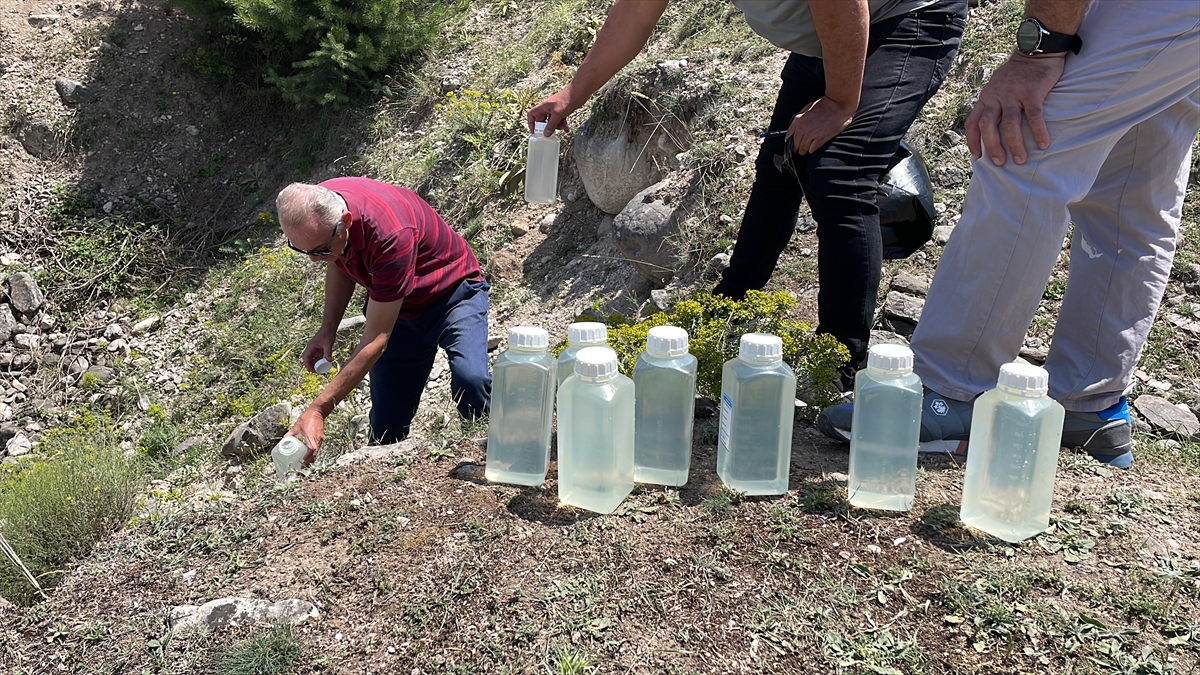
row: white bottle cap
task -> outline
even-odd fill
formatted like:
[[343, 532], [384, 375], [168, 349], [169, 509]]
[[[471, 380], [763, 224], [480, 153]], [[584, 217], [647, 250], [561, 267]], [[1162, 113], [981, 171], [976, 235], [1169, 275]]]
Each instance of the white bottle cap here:
[[323, 375], [330, 371], [332, 366], [331, 362], [321, 357], [314, 365], [314, 372], [318, 374]]
[[594, 382], [602, 382], [613, 378], [618, 373], [616, 352], [609, 347], [588, 347], [580, 350], [575, 356], [574, 371], [576, 376], [585, 381]]
[[764, 333], [747, 333], [740, 338], [739, 357], [744, 360], [758, 362], [777, 362], [782, 360], [782, 341], [780, 337]]
[[870, 348], [868, 355], [868, 368], [881, 372], [906, 374], [913, 371], [913, 353], [909, 347], [895, 344], [881, 344]]
[[607, 330], [605, 324], [596, 322], [580, 322], [570, 324], [568, 328], [568, 343], [571, 345], [601, 345], [606, 343], [607, 339]]
[[1043, 368], [1030, 364], [1018, 362], [1002, 364], [998, 379], [998, 386], [1009, 393], [1030, 397], [1045, 395], [1048, 390], [1048, 372]]
[[287, 456], [291, 456], [306, 451], [308, 447], [297, 437], [293, 436], [289, 436], [284, 438], [279, 442], [278, 447], [280, 454]]
[[657, 356], [678, 357], [688, 353], [688, 334], [684, 329], [674, 326], [665, 325], [651, 328], [647, 333], [646, 350], [650, 353]]
[[508, 347], [513, 348], [544, 350], [548, 347], [548, 335], [547, 331], [541, 328], [532, 326], [515, 326], [509, 330], [508, 337]]
[[544, 121], [539, 121], [534, 123], [534, 127], [535, 133], [543, 133], [548, 123]]

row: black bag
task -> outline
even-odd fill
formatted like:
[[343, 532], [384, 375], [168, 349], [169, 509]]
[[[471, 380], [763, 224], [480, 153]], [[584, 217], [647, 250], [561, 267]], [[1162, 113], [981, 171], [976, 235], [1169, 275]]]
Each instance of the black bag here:
[[902, 141], [886, 174], [881, 180], [877, 192], [877, 201], [880, 211], [879, 220], [883, 243], [883, 259], [905, 259], [930, 240], [936, 218], [930, 177], [925, 163], [920, 154]]

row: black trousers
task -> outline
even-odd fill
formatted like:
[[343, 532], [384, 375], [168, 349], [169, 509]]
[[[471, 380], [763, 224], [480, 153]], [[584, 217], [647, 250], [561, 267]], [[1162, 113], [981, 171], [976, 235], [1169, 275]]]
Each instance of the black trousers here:
[[[776, 157], [784, 152], [784, 135], [768, 136], [763, 143], [756, 161], [757, 172], [730, 264], [714, 291], [740, 300], [747, 290], [764, 288], [793, 232], [793, 224], [802, 198], [807, 198], [818, 228], [818, 332], [830, 334], [847, 346], [852, 357], [843, 377], [864, 366], [881, 272], [882, 247], [875, 193], [878, 183], [910, 125], [941, 84], [952, 63], [966, 22], [967, 0], [943, 0], [931, 6], [871, 25], [860, 105], [849, 127], [812, 155], [795, 157], [801, 182], [776, 167]], [[782, 84], [771, 120], [770, 130], [787, 129], [795, 115], [826, 92], [823, 60], [792, 53], [781, 74]]]

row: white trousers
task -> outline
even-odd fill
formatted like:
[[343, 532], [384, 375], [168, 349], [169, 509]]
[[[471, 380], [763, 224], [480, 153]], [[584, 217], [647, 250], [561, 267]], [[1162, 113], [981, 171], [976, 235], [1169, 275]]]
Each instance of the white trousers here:
[[1175, 250], [1193, 142], [1200, 127], [1200, 3], [1195, 0], [1094, 0], [1079, 31], [1084, 44], [1080, 55], [1068, 55], [1063, 76], [1046, 97], [1044, 112], [1051, 141], [1046, 151], [1039, 150], [1025, 125], [1027, 163], [994, 166], [986, 154], [975, 165], [961, 217], [941, 257], [912, 343], [918, 373], [931, 390], [964, 401], [994, 387], [1000, 366], [1016, 358], [1060, 252], [1069, 224], [1074, 223], [1069, 279], [1048, 358], [1050, 394], [1069, 410], [1093, 413], [1112, 405], [1132, 387], [1132, 376], [1166, 286]]

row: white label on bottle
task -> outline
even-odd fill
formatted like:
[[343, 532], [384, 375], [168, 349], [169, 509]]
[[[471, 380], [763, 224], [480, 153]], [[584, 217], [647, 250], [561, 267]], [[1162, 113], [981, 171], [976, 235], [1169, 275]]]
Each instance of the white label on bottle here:
[[719, 444], [729, 448], [729, 439], [732, 411], [732, 401], [728, 394], [722, 393], [722, 397], [720, 409], [719, 430]]

